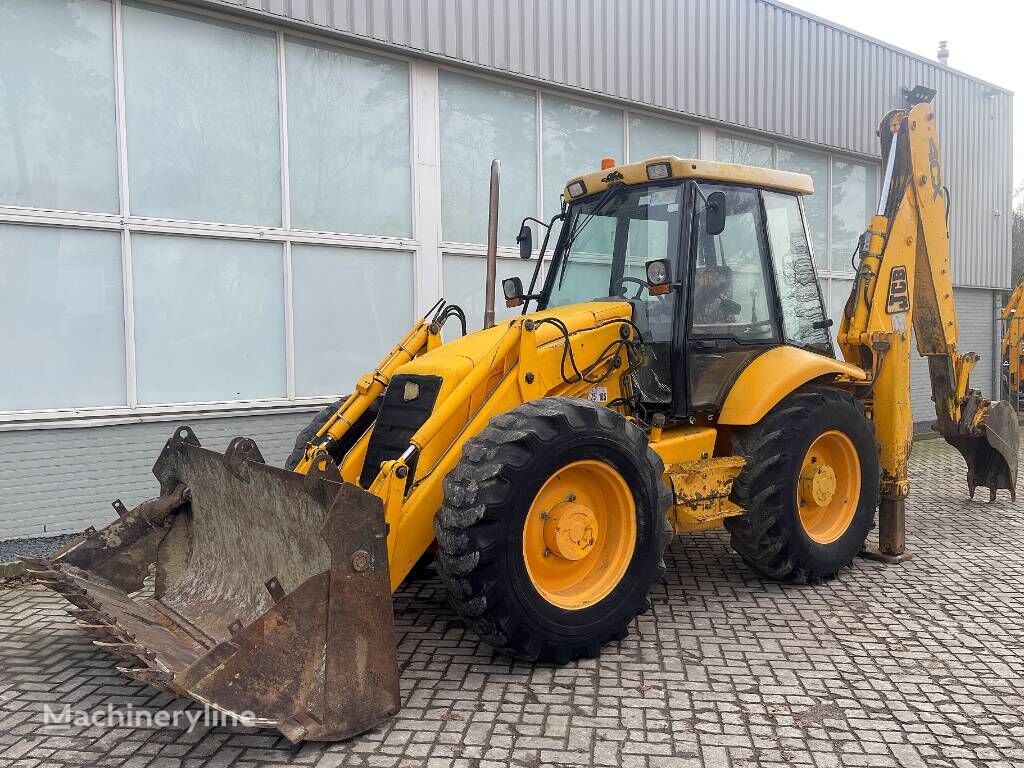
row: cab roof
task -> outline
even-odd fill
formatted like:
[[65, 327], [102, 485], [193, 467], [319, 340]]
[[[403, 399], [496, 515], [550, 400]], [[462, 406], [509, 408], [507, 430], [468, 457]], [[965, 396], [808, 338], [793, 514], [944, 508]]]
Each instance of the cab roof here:
[[[564, 190], [565, 200], [572, 201], [604, 190], [615, 183], [634, 185], [664, 179], [693, 179], [714, 182], [734, 183], [807, 195], [814, 192], [812, 178], [806, 174], [743, 165], [669, 156], [659, 156], [642, 161], [610, 167], [575, 178], [568, 182]], [[670, 174], [652, 178], [648, 174], [649, 165], [670, 166]], [[584, 188], [581, 192], [576, 185], [582, 182]], [[579, 194], [573, 195], [570, 188]]]

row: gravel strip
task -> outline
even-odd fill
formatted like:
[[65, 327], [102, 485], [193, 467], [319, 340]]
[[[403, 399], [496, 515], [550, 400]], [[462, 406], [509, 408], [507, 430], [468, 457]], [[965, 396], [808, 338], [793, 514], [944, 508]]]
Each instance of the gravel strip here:
[[57, 536], [22, 538], [0, 541], [0, 563], [16, 560], [18, 555], [26, 555], [38, 557], [49, 555], [69, 541], [82, 534], [65, 534]]

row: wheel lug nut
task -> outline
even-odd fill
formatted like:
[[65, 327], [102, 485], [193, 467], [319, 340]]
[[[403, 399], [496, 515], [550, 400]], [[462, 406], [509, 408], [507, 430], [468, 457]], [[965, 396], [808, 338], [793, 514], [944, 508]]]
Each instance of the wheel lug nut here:
[[550, 557], [552, 553], [551, 552], [546, 546], [543, 551], [543, 557]]

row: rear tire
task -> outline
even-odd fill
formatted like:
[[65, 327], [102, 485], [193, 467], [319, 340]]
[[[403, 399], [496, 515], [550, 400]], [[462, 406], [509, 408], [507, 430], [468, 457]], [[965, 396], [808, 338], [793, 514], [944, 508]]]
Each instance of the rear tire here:
[[[647, 434], [619, 414], [603, 406], [573, 398], [546, 398], [524, 404], [492, 419], [487, 428], [465, 444], [460, 462], [444, 480], [445, 501], [435, 518], [439, 571], [454, 608], [469, 626], [498, 651], [519, 658], [564, 663], [582, 657], [595, 657], [604, 643], [627, 636], [629, 622], [649, 607], [648, 590], [664, 573], [663, 553], [671, 534], [666, 515], [672, 496], [662, 478], [663, 462], [648, 445]], [[588, 532], [569, 543], [549, 539], [553, 530], [570, 530], [570, 522], [592, 513], [593, 527], [572, 528]]]
[[[725, 520], [733, 548], [757, 573], [782, 582], [813, 583], [831, 579], [861, 551], [879, 504], [879, 447], [862, 406], [848, 392], [827, 386], [806, 387], [788, 396], [756, 425], [733, 432], [733, 451], [748, 461], [734, 483], [732, 498], [747, 513]], [[825, 496], [815, 500], [814, 476], [824, 464], [836, 465], [820, 484], [825, 486]], [[830, 461], [819, 461], [818, 456], [831, 457]]]

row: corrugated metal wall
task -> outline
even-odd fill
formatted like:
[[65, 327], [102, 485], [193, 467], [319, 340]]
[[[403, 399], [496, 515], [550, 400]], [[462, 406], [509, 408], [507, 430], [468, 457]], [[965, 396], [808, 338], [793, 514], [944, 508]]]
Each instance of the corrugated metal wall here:
[[352, 0], [192, 0], [198, 4], [242, 9], [255, 14], [476, 66], [805, 142], [873, 156], [877, 154], [876, 121], [891, 107], [902, 102], [902, 87], [921, 83], [940, 91], [937, 106], [944, 143], [947, 182], [954, 194], [952, 219], [954, 278], [959, 285], [1008, 288], [1010, 267], [1011, 125], [1012, 96], [1008, 92], [767, 0]]
[[[0, 432], [0, 540], [24, 536], [40, 536], [81, 531], [90, 525], [106, 525], [115, 518], [110, 502], [119, 497], [129, 508], [160, 492], [151, 469], [162, 447], [179, 422], [163, 421], [109, 426]], [[183, 419], [182, 423], [190, 423], [203, 446], [223, 452], [231, 438], [241, 434], [255, 438], [267, 462], [280, 467], [292, 448], [297, 433], [312, 419], [312, 412], [291, 412], [283, 414], [202, 419]]]
[[[959, 349], [963, 352], [975, 352], [981, 357], [971, 376], [971, 388], [980, 389], [989, 398], [997, 395], [993, 390], [996, 362], [993, 349], [995, 322], [995, 311], [992, 291], [973, 289], [959, 289], [954, 292], [960, 338]], [[934, 404], [932, 403], [927, 361], [918, 355], [914, 345], [911, 360], [911, 401], [915, 424], [927, 427], [935, 420]]]

